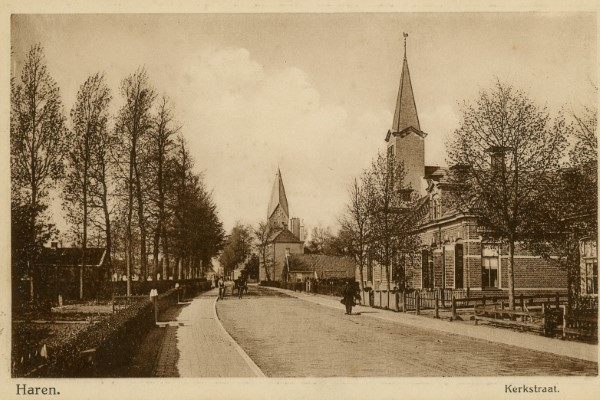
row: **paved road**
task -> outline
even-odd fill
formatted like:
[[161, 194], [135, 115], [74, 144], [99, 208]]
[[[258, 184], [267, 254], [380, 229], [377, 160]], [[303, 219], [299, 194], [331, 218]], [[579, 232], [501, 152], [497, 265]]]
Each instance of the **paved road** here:
[[510, 375], [594, 375], [598, 372], [596, 363], [558, 356], [462, 336], [413, 327], [369, 317], [367, 313], [348, 316], [337, 310], [297, 299], [268, 289], [250, 286], [250, 295], [241, 300], [231, 297], [216, 304], [219, 318], [229, 333], [267, 376], [282, 377], [383, 376], [487, 376]]

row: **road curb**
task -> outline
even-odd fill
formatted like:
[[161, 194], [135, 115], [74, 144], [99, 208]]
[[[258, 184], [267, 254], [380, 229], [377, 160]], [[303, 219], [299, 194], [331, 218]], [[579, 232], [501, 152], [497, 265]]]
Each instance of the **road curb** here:
[[222, 324], [219, 318], [217, 313], [216, 308], [218, 297], [216, 297], [213, 306], [213, 312], [214, 318], [217, 322], [218, 325], [224, 334], [232, 344], [238, 353], [244, 360], [248, 366], [257, 377], [267, 377], [248, 355], [235, 340], [226, 330]]

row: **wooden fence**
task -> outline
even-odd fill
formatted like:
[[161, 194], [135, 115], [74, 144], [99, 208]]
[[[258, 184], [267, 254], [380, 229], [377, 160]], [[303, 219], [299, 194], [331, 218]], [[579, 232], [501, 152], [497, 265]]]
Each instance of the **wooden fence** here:
[[476, 321], [484, 321], [501, 325], [510, 326], [521, 329], [535, 331], [548, 335], [558, 335], [564, 338], [575, 337], [586, 340], [597, 341], [598, 317], [597, 299], [586, 299], [585, 304], [578, 309], [567, 311], [568, 296], [564, 293], [516, 294], [515, 299], [515, 309], [511, 310], [508, 303], [508, 296], [504, 294], [491, 295], [479, 292], [468, 297], [466, 290], [438, 289], [434, 290], [420, 290], [400, 291], [372, 290], [368, 292], [363, 292], [361, 304], [378, 308], [388, 309], [399, 312], [413, 312], [418, 315], [425, 310], [434, 311], [434, 317], [439, 318], [441, 311], [451, 312], [450, 321], [461, 319], [459, 310], [472, 310], [475, 315]]
[[502, 300], [501, 302], [487, 305], [475, 305], [474, 310], [475, 325], [480, 321], [485, 321], [492, 324], [507, 326], [541, 333], [545, 335], [551, 335], [556, 334], [557, 330], [563, 323], [563, 308], [557, 303], [542, 303], [541, 309], [510, 309]]

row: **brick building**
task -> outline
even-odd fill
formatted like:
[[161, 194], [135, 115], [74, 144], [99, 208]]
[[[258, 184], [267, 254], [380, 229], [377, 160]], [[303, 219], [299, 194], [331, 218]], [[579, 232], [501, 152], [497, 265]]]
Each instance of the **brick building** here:
[[[424, 158], [426, 133], [421, 130], [407, 60], [405, 43], [405, 51], [397, 101], [392, 128], [386, 133], [387, 155], [404, 164], [406, 185], [419, 195], [417, 210], [420, 222], [417, 230], [420, 246], [419, 253], [404, 257], [403, 263], [407, 288], [424, 289], [443, 288], [447, 289], [502, 290], [508, 288], [508, 253], [506, 247], [487, 239], [485, 234], [473, 216], [462, 214], [451, 206], [447, 195], [453, 175], [460, 172], [460, 167], [425, 166]], [[523, 291], [565, 291], [567, 287], [567, 274], [556, 262], [532, 254], [521, 246], [516, 247], [514, 260], [515, 289]], [[582, 254], [588, 255], [581, 267], [591, 278], [582, 278], [582, 286], [597, 291], [597, 257], [595, 239], [589, 240], [590, 244], [582, 245]], [[364, 275], [365, 286], [386, 290], [386, 271], [384, 266], [371, 264]], [[392, 275], [391, 282], [398, 280]]]
[[349, 257], [343, 257], [318, 254], [293, 254], [288, 257], [288, 268], [291, 281], [305, 281], [305, 279], [310, 278], [325, 280], [330, 279], [353, 279], [357, 266], [355, 261]]

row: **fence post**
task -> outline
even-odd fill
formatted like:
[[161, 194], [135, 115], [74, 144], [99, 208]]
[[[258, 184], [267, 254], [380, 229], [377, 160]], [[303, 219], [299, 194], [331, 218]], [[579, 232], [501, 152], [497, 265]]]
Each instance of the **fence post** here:
[[486, 297], [484, 294], [482, 297], [482, 305], [485, 306], [486, 304]]
[[406, 312], [407, 311], [406, 306], [406, 292], [404, 289], [402, 292], [402, 312]]
[[157, 300], [158, 296], [158, 291], [155, 289], [151, 289], [150, 293], [149, 295], [152, 300], [153, 304], [154, 314], [155, 325], [158, 321], [158, 304]]
[[418, 291], [415, 291], [415, 301], [416, 315], [419, 315], [420, 313], [420, 295]]
[[544, 301], [542, 304], [542, 332], [544, 336], [545, 336], [547, 332], [546, 325], [547, 316], [546, 313], [546, 304]]
[[398, 312], [399, 310], [399, 298], [400, 296], [399, 291], [396, 291], [394, 295], [395, 303], [395, 311]]
[[456, 299], [453, 293], [452, 300], [452, 320], [458, 320], [457, 309]]
[[439, 295], [437, 291], [435, 292], [434, 293], [434, 298], [435, 304], [434, 302], [435, 316], [433, 317], [438, 318], [439, 318], [439, 307], [438, 309]]
[[519, 295], [520, 299], [520, 303], [521, 311], [524, 311], [524, 304], [523, 295], [522, 293]]
[[567, 308], [569, 308], [565, 305], [563, 309], [563, 313], [562, 332], [562, 338], [563, 340], [566, 339], [567, 321]]

